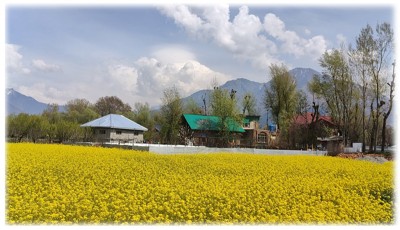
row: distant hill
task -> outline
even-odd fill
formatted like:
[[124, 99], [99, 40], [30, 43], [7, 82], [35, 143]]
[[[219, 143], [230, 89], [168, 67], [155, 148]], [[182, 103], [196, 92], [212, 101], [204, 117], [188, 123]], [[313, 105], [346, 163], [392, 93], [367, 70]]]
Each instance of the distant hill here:
[[[30, 114], [41, 114], [48, 106], [48, 104], [40, 102], [33, 98], [20, 93], [12, 88], [8, 88], [5, 90], [6, 96], [5, 94], [6, 106], [6, 115], [13, 114], [25, 113]], [[61, 111], [65, 111], [64, 106], [60, 106], [59, 109]]]
[[[264, 99], [265, 89], [269, 87], [270, 82], [262, 83], [252, 81], [243, 78], [239, 78], [235, 80], [231, 80], [220, 86], [222, 89], [233, 90], [237, 91], [236, 94], [236, 98], [238, 98], [238, 107], [241, 111], [241, 101], [245, 94], [249, 92], [253, 94], [256, 100], [257, 108], [260, 115], [260, 125], [264, 127], [267, 123], [267, 117], [270, 124], [273, 121], [270, 119], [271, 115], [267, 115], [267, 112], [264, 107]], [[314, 75], [321, 75], [320, 73], [310, 68], [296, 68], [289, 71], [296, 81], [296, 85], [298, 90], [303, 90], [306, 94], [308, 99], [311, 104], [312, 96], [308, 91], [308, 84], [312, 79]], [[209, 106], [209, 95], [212, 90], [200, 90], [183, 99], [184, 104], [192, 98], [198, 105], [204, 109], [203, 98], [205, 98], [207, 106]]]

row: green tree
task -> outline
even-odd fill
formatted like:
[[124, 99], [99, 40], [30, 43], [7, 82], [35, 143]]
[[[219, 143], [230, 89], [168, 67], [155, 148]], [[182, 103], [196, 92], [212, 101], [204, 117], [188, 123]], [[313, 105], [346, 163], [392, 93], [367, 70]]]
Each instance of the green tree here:
[[219, 135], [220, 137], [219, 144], [221, 147], [225, 147], [229, 145], [229, 141], [233, 137], [229, 126], [240, 124], [242, 123], [242, 118], [239, 113], [237, 106], [237, 102], [234, 89], [229, 92], [229, 90], [219, 88], [215, 82], [214, 84], [214, 90], [211, 92], [209, 101], [211, 109], [211, 114], [218, 117], [219, 119], [218, 125], [219, 129]]
[[[269, 88], [266, 89], [265, 94], [265, 107], [268, 111], [270, 108], [273, 119], [277, 123], [278, 128], [281, 132], [282, 137], [286, 136], [286, 140], [289, 140], [288, 131], [289, 126], [292, 120], [295, 115], [298, 102], [298, 93], [296, 89], [296, 84], [294, 78], [290, 74], [286, 66], [282, 65], [271, 64], [269, 67], [271, 79]], [[285, 138], [281, 138], [281, 142], [282, 140]]]
[[345, 54], [346, 50], [340, 50], [334, 49], [333, 51], [324, 53], [320, 59], [320, 64], [323, 69], [323, 76], [315, 76], [310, 84], [310, 90], [319, 97], [323, 98], [329, 109], [330, 114], [341, 130], [345, 145], [346, 145], [349, 138], [350, 125], [354, 118], [354, 107], [358, 102], [355, 98], [355, 89], [353, 79], [348, 61]]
[[39, 138], [46, 137], [48, 126], [49, 123], [46, 118], [40, 115], [30, 115], [29, 120], [29, 128], [28, 135], [31, 140], [35, 143]]
[[95, 110], [95, 107], [88, 100], [84, 99], [74, 99], [69, 101], [68, 101], [66, 105], [66, 119], [72, 122], [75, 122], [81, 124], [88, 122], [100, 116], [99, 115]]
[[42, 116], [43, 116], [48, 120], [50, 124], [54, 124], [60, 120], [62, 115], [61, 114], [59, 110], [59, 105], [54, 103], [53, 104], [49, 104], [45, 110], [43, 111]]
[[193, 114], [202, 114], [203, 112], [200, 106], [191, 98], [185, 103], [184, 108], [184, 113]]
[[82, 138], [82, 130], [79, 124], [62, 119], [54, 124], [55, 126], [55, 138], [61, 143], [71, 141], [75, 141]]
[[138, 102], [134, 104], [133, 115], [133, 120], [139, 124], [147, 128], [149, 130], [144, 133], [144, 139], [148, 142], [152, 142], [153, 139], [155, 134], [154, 127], [155, 126], [155, 122], [151, 115], [150, 108], [148, 103], [142, 103]]
[[21, 142], [22, 138], [27, 138], [29, 132], [30, 126], [30, 115], [29, 115], [25, 113], [21, 113], [17, 115], [9, 115], [8, 120], [8, 133], [10, 137], [15, 138], [17, 142]]
[[131, 111], [131, 107], [127, 104], [122, 101], [122, 100], [115, 96], [106, 96], [98, 99], [94, 106], [95, 106], [95, 108], [96, 112], [100, 114], [100, 116], [104, 116], [110, 114], [119, 114], [126, 115], [130, 113]]
[[177, 88], [174, 86], [164, 90], [163, 94], [161, 112], [160, 116], [161, 126], [161, 138], [164, 143], [173, 144], [178, 144], [179, 140], [179, 135], [180, 121], [183, 111], [183, 107], [180, 94]]

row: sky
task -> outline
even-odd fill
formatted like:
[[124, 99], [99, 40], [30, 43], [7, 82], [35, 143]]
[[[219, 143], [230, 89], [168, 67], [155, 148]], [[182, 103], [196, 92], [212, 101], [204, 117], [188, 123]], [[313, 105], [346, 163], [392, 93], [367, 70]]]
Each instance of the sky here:
[[252, 4], [248, 5], [244, 3], [213, 5], [209, 3], [205, 5], [198, 4], [184, 5], [180, 4], [126, 5], [58, 5], [10, 4], [5, 6], [5, 50], [6, 88], [12, 88], [41, 102], [63, 104], [77, 98], [84, 98], [94, 103], [102, 96], [116, 96], [132, 106], [137, 102], [148, 103], [152, 106], [160, 105], [164, 89], [175, 85], [183, 98], [199, 90], [210, 88], [215, 79], [220, 85], [232, 79], [243, 78], [258, 82], [267, 82], [270, 78], [267, 67], [273, 63], [286, 65], [289, 69], [297, 67], [312, 68], [321, 72], [318, 60], [325, 51], [336, 48], [340, 48], [340, 44], [353, 44], [361, 29], [368, 24], [374, 26], [378, 23], [387, 22], [394, 24], [395, 9], [393, 5], [384, 4], [366, 5], [361, 4], [345, 5], [284, 5]]

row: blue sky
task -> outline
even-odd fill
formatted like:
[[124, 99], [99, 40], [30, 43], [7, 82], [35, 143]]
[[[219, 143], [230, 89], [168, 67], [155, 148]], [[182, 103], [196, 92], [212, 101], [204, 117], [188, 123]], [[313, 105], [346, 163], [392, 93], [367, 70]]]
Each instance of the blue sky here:
[[101, 96], [116, 96], [133, 106], [135, 102], [147, 102], [152, 106], [160, 104], [163, 89], [173, 85], [177, 87], [183, 97], [201, 89], [210, 88], [214, 78], [221, 84], [231, 79], [244, 78], [259, 82], [269, 81], [268, 65], [272, 63], [283, 63], [290, 68], [299, 67], [312, 68], [319, 71], [318, 59], [325, 50], [339, 48], [341, 41], [346, 44], [353, 43], [362, 28], [368, 23], [374, 27], [377, 23], [388, 22], [394, 24], [394, 8], [390, 5], [377, 5], [371, 6], [359, 5], [319, 7], [315, 5], [290, 7], [273, 5], [256, 5], [236, 4], [229, 5], [142, 5], [106, 6], [92, 5], [58, 6], [10, 5], [6, 6], [6, 87], [11, 87], [42, 102], [64, 104], [68, 101], [77, 98], [85, 98], [93, 103]]

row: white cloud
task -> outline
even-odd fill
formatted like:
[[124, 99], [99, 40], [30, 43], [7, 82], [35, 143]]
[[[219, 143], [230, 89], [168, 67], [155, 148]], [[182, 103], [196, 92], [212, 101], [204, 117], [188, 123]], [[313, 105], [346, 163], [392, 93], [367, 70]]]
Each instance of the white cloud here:
[[31, 61], [34, 68], [40, 71], [47, 72], [57, 72], [61, 70], [61, 69], [58, 65], [50, 64], [46, 63], [44, 60], [40, 59], [35, 59]]
[[196, 56], [186, 47], [179, 45], [162, 45], [164, 46], [159, 46], [155, 47], [153, 53], [152, 51], [152, 56], [153, 56], [158, 60], [161, 62], [166, 63], [176, 63], [183, 62], [191, 60], [196, 60]]
[[[174, 19], [175, 23], [185, 29], [186, 32], [194, 37], [212, 41], [218, 45], [232, 52], [234, 56], [250, 62], [255, 66], [264, 69], [268, 65], [272, 63], [281, 62], [280, 56], [287, 54], [293, 55], [297, 58], [305, 56], [310, 56], [317, 59], [326, 49], [326, 42], [323, 36], [316, 36], [309, 39], [301, 38], [296, 32], [285, 29], [285, 23], [273, 14], [266, 14], [263, 24], [258, 16], [250, 14], [247, 6], [240, 7], [239, 12], [231, 22], [230, 19], [229, 5], [200, 7], [191, 7], [179, 5], [169, 5], [159, 10], [164, 14], [169, 17]], [[311, 32], [306, 29], [306, 33]]]
[[286, 30], [284, 22], [278, 17], [274, 14], [270, 13], [264, 17], [264, 28], [267, 33], [282, 43], [280, 47], [284, 53], [293, 54], [296, 58], [303, 56], [309, 56], [317, 58], [326, 50], [326, 42], [323, 36], [319, 35], [308, 39], [301, 38], [295, 31]]
[[264, 69], [269, 63], [280, 61], [274, 56], [277, 51], [275, 44], [262, 35], [262, 24], [257, 16], [249, 14], [248, 7], [244, 6], [240, 8], [238, 15], [236, 15], [231, 23], [230, 19], [229, 5], [210, 6], [201, 8], [190, 8], [186, 6], [179, 5], [179, 6], [170, 5], [160, 9], [161, 12], [167, 16], [173, 18], [176, 24], [183, 27], [187, 33], [197, 38], [205, 40], [210, 40], [219, 46], [224, 48], [233, 53], [235, 57], [245, 60], [249, 60], [254, 66]]
[[306, 35], [310, 35], [311, 33], [312, 32], [308, 29], [305, 29], [304, 32]]
[[60, 105], [65, 104], [64, 98], [65, 96], [64, 90], [66, 90], [67, 89], [60, 90], [54, 87], [48, 85], [44, 83], [38, 83], [28, 86], [24, 86], [22, 85], [16, 88], [18, 92], [22, 93], [22, 94], [30, 96], [34, 98], [38, 101], [45, 103], [56, 103]]
[[120, 87], [125, 90], [130, 91], [136, 91], [137, 78], [138, 78], [136, 69], [133, 67], [128, 66], [119, 64], [120, 65], [112, 65], [108, 67], [108, 71], [112, 79], [118, 82]]
[[5, 45], [6, 53], [6, 68], [8, 72], [13, 73], [17, 73], [28, 74], [32, 71], [24, 66], [22, 60], [23, 62], [23, 56], [19, 51], [20, 47], [16, 45], [12, 44], [7, 44]]
[[214, 71], [196, 61], [189, 61], [181, 63], [171, 63], [165, 64], [154, 58], [144, 57], [135, 62], [135, 66], [138, 75], [137, 82], [137, 95], [140, 95], [148, 99], [147, 101], [151, 104], [156, 104], [160, 103], [163, 92], [163, 90], [174, 85], [179, 89], [182, 97], [185, 97], [201, 89], [209, 88], [214, 78], [218, 79], [221, 82], [225, 82], [232, 77]]

